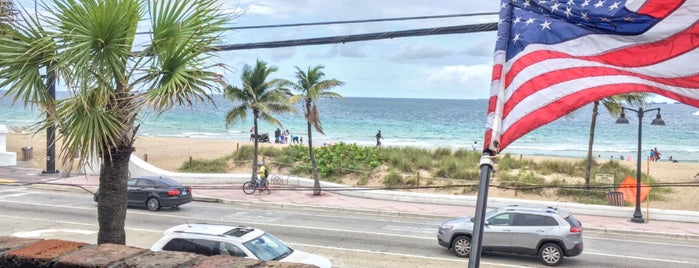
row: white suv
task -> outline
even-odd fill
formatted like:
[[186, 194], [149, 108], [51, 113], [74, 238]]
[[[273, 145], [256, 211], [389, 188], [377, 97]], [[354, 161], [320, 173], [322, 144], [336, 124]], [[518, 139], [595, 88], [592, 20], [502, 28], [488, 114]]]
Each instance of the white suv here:
[[226, 255], [256, 259], [264, 261], [275, 261], [300, 263], [313, 265], [323, 268], [331, 267], [330, 259], [298, 250], [291, 249], [281, 241], [273, 236], [259, 229], [243, 226], [236, 226], [213, 224], [183, 224], [171, 228], [165, 231], [163, 237], [151, 247], [152, 251], [165, 250], [196, 253], [209, 256], [214, 255]]
[[[582, 224], [569, 212], [550, 207], [524, 206], [511, 205], [502, 207], [492, 210], [485, 214], [485, 224], [483, 232], [482, 249], [484, 250], [535, 255], [539, 257], [543, 264], [553, 266], [560, 264], [565, 256], [570, 257], [580, 255], [583, 249]], [[443, 223], [439, 227], [437, 236], [439, 244], [451, 250], [457, 257], [468, 257], [471, 250], [471, 239], [474, 223], [474, 217], [465, 217], [450, 220]]]

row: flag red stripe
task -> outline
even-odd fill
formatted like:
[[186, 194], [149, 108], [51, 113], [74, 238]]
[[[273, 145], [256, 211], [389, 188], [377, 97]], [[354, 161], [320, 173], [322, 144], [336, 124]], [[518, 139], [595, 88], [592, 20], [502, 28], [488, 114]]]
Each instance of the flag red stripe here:
[[647, 0], [643, 5], [636, 13], [645, 14], [655, 18], [662, 18], [667, 17], [671, 13], [681, 6], [685, 1], [683, 0]]
[[[664, 40], [655, 42], [612, 51], [606, 54], [580, 57], [576, 57], [565, 53], [547, 50], [534, 51], [516, 60], [505, 76], [505, 88], [509, 87], [514, 77], [518, 75], [521, 70], [529, 66], [544, 60], [562, 58], [576, 58], [623, 67], [638, 67], [647, 66], [671, 59], [681, 55], [699, 46], [699, 24], [695, 23], [689, 28]], [[653, 55], [653, 57], [640, 57], [637, 55]]]
[[501, 79], [503, 66], [502, 64], [495, 64], [493, 68], [493, 70], [491, 80], [492, 81], [500, 80]]
[[[603, 55], [596, 55], [585, 57], [579, 57], [582, 59], [610, 64], [617, 66], [628, 67], [635, 67], [651, 65], [663, 61], [674, 58], [694, 49], [699, 45], [699, 23], [695, 22], [692, 26], [665, 39], [650, 43], [647, 43], [619, 50], [614, 50]], [[646, 56], [640, 57], [637, 55], [644, 55]]]
[[[631, 83], [606, 85], [588, 88], [584, 90], [573, 93], [557, 100], [539, 109], [533, 111], [515, 122], [504, 131], [501, 136], [500, 145], [501, 151], [515, 140], [537, 128], [553, 121], [595, 100], [601, 99], [606, 97], [634, 92], [650, 92], [664, 95], [678, 100], [691, 105], [699, 107], [699, 100], [682, 96], [668, 92], [660, 88], [644, 84]], [[698, 94], [699, 90], [695, 90]]]
[[520, 101], [540, 90], [559, 83], [582, 77], [590, 77], [614, 75], [624, 75], [641, 78], [647, 80], [666, 85], [671, 86], [690, 88], [699, 88], [699, 73], [688, 77], [674, 78], [661, 78], [638, 74], [627, 71], [606, 67], [593, 67], [587, 66], [583, 67], [557, 70], [540, 75], [535, 78], [528, 81], [520, 86], [508, 99], [507, 103], [504, 107], [503, 115], [506, 117], [514, 106], [518, 105]]

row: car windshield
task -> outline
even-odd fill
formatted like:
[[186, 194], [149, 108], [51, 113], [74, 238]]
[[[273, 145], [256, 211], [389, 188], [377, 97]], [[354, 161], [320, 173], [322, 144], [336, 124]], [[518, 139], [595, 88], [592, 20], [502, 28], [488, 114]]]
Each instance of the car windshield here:
[[247, 248], [260, 260], [265, 261], [274, 260], [278, 260], [283, 258], [289, 255], [293, 250], [291, 249], [282, 242], [273, 236], [267, 233], [263, 233], [265, 234], [242, 244]]
[[[497, 213], [497, 209], [496, 209], [488, 211], [485, 215], [485, 218], [486, 220], [489, 219]], [[475, 222], [475, 214], [473, 218], [472, 216], [470, 219], [471, 222]]]

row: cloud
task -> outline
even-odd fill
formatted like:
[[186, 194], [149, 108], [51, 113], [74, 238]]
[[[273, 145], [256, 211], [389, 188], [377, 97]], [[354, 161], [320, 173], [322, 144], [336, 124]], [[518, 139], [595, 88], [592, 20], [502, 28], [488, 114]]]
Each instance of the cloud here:
[[463, 96], [468, 96], [468, 98], [487, 98], [490, 86], [490, 82], [492, 67], [492, 65], [486, 64], [481, 64], [477, 65], [455, 65], [445, 66], [441, 68], [428, 70], [427, 80], [437, 85], [438, 86], [450, 88], [458, 88], [464, 92]]
[[434, 59], [438, 59], [449, 55], [453, 53], [452, 51], [436, 45], [429, 43], [421, 43], [419, 44], [411, 44], [404, 47], [404, 49], [398, 52], [391, 57], [392, 59], [397, 61], [429, 59], [430, 60]]

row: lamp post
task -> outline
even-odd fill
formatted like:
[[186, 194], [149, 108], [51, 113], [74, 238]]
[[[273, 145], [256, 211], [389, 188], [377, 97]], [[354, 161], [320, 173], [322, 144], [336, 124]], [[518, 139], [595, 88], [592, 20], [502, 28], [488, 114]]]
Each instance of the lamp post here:
[[651, 123], [651, 125], [660, 125], [664, 127], [665, 123], [661, 117], [660, 112], [660, 108], [656, 108], [645, 110], [641, 107], [638, 108], [638, 110], [622, 107], [621, 116], [617, 119], [616, 124], [628, 124], [629, 122], [624, 113], [625, 110], [630, 111], [637, 113], [638, 117], [638, 133], [637, 162], [636, 177], [637, 181], [636, 190], [636, 203], [635, 210], [633, 216], [630, 220], [637, 223], [644, 223], [645, 221], [643, 218], [640, 206], [641, 200], [640, 195], [641, 197], [641, 158], [642, 154], [641, 152], [642, 148], [641, 144], [642, 138], [642, 118], [645, 113], [653, 111], [657, 111], [656, 117]]

